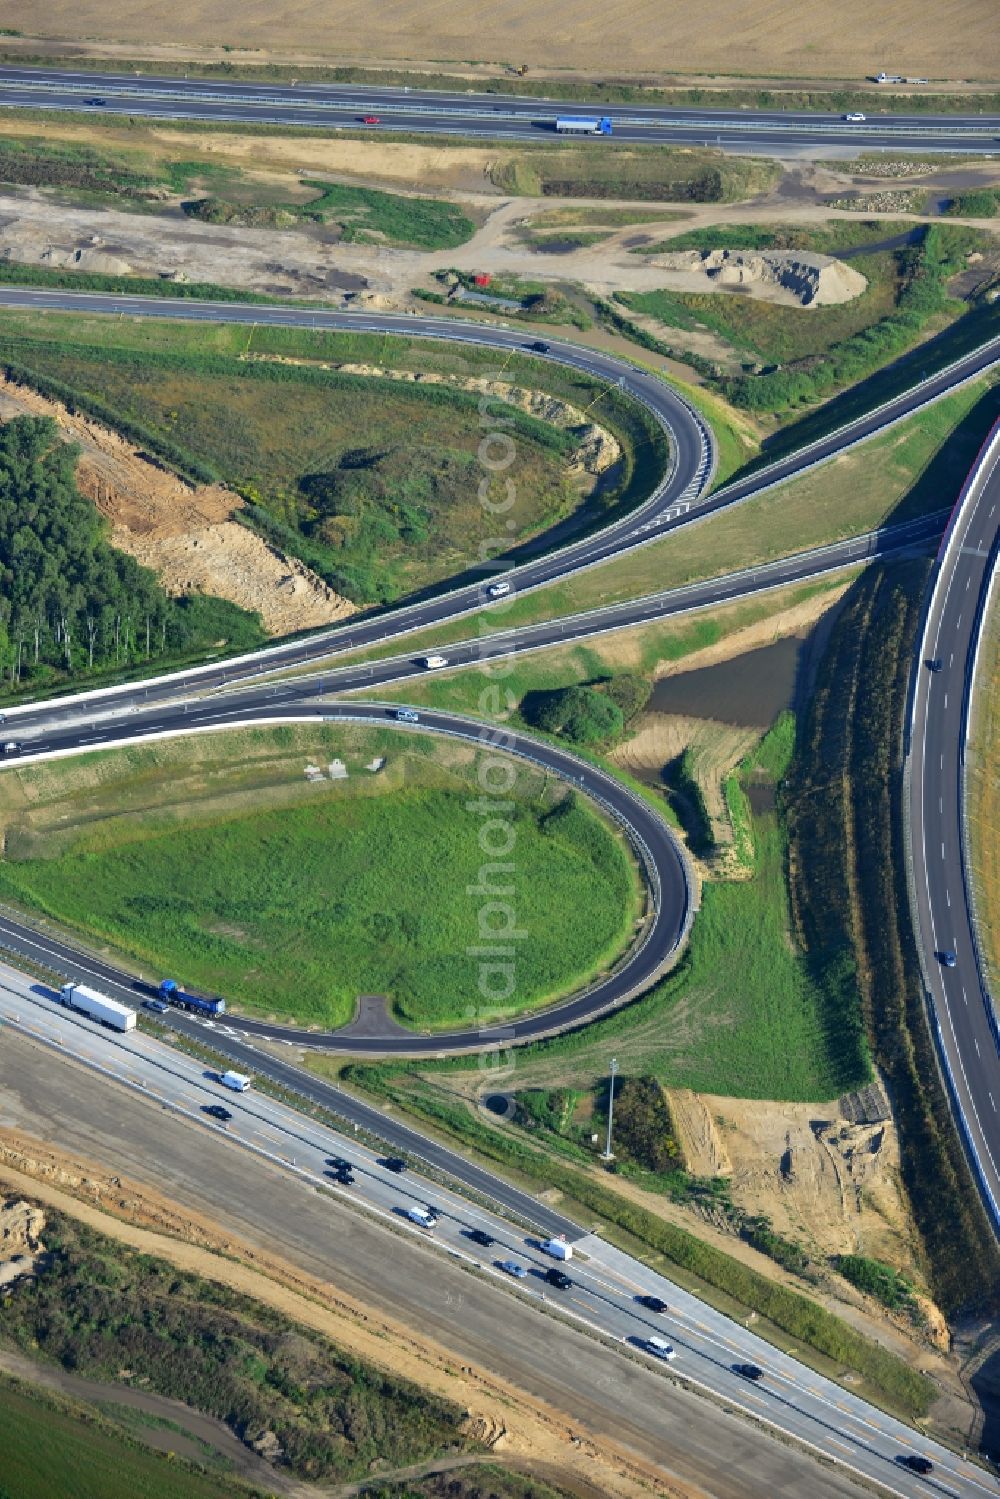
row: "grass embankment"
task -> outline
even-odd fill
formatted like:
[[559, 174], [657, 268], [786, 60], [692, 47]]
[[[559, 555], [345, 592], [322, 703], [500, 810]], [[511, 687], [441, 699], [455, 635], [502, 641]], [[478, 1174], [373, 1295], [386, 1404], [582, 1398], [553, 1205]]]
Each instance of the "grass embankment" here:
[[[492, 633], [608, 605], [768, 562], [947, 508], [956, 496], [980, 445], [1000, 411], [1000, 386], [986, 378], [972, 383], [883, 435], [792, 481], [615, 560], [434, 630], [425, 630], [406, 638], [407, 649], [471, 639], [487, 639]], [[399, 644], [360, 652], [356, 660], [398, 653]]]
[[[263, 787], [235, 774], [237, 748], [228, 744], [208, 753], [208, 769], [194, 773], [190, 806], [179, 759], [166, 746], [112, 759], [94, 796], [92, 761], [78, 771], [74, 762], [20, 772], [16, 778], [35, 810], [19, 816], [9, 792], [0, 887], [6, 896], [118, 948], [160, 973], [173, 972], [248, 1009], [314, 1025], [340, 1025], [351, 1019], [358, 994], [385, 994], [401, 1020], [429, 1030], [467, 1021], [470, 1006], [485, 1015], [510, 1015], [572, 990], [621, 953], [635, 925], [638, 888], [623, 842], [583, 803], [517, 762], [501, 810], [512, 863], [510, 909], [475, 887], [498, 876], [480, 841], [492, 802], [483, 809], [476, 751], [433, 757], [434, 742], [384, 729], [304, 735], [321, 767], [340, 757], [351, 773], [348, 781], [301, 786], [307, 755], [263, 775]], [[505, 922], [516, 929], [517, 962], [480, 992], [481, 948]], [[217, 786], [226, 757], [237, 782], [226, 796], [206, 797], [205, 777]], [[285, 750], [296, 731], [277, 730], [259, 742]], [[381, 755], [387, 764], [374, 774], [364, 767]]]
[[[505, 529], [504, 545], [538, 533], [579, 506], [579, 492], [565, 465], [575, 446], [572, 435], [496, 402], [497, 424], [517, 442], [516, 500], [501, 529], [482, 501], [481, 480], [492, 482], [484, 497], [504, 500], [507, 474], [482, 469], [483, 418], [478, 394], [449, 386], [405, 384], [318, 367], [348, 362], [466, 376], [499, 373], [491, 352], [416, 345], [405, 339], [284, 329], [228, 329], [117, 322], [75, 315], [0, 314], [0, 361], [18, 378], [90, 412], [197, 480], [224, 480], [249, 500], [243, 516], [283, 549], [301, 557], [340, 592], [360, 603], [385, 602], [458, 573], [497, 548], [495, 532]], [[507, 361], [505, 377], [587, 408], [617, 435], [625, 454], [619, 477], [591, 506], [593, 521], [642, 500], [666, 463], [666, 441], [638, 406], [593, 380], [526, 357]]]
[[966, 755], [967, 803], [971, 848], [971, 860], [977, 899], [979, 936], [994, 993], [1000, 993], [1000, 763], [1000, 592], [995, 591], [993, 604], [984, 624], [970, 746]]
[[[651, 676], [661, 664], [680, 660], [826, 592], [842, 587], [845, 579], [839, 576], [785, 588], [763, 597], [648, 625], [612, 632], [577, 645], [556, 646], [506, 659], [491, 657], [488, 640], [484, 642], [483, 663], [392, 684], [391, 700], [470, 714], [494, 722], [508, 707], [512, 713], [527, 693], [552, 691], [571, 684], [593, 682], [627, 668]], [[456, 623], [454, 635], [469, 638], [475, 635], [467, 620]], [[407, 649], [415, 654], [423, 647], [423, 633], [407, 638]], [[387, 689], [361, 691], [357, 696], [385, 698]], [[499, 711], [492, 701], [498, 690], [501, 704]]]
[[252, 1499], [260, 1492], [245, 1486], [230, 1473], [214, 1475], [196, 1470], [194, 1465], [172, 1454], [157, 1454], [145, 1446], [122, 1425], [89, 1405], [42, 1393], [22, 1383], [0, 1378], [0, 1438], [3, 1448], [0, 1495], [8, 1499], [48, 1499], [67, 1492], [68, 1475], [72, 1475], [72, 1499], [228, 1499], [240, 1496]]
[[303, 179], [301, 184], [315, 194], [304, 202], [284, 200], [271, 203], [249, 203], [213, 195], [185, 205], [185, 211], [192, 217], [209, 223], [280, 229], [306, 223], [339, 226], [341, 241], [365, 244], [383, 244], [429, 250], [453, 248], [465, 243], [475, 231], [475, 223], [456, 205], [439, 199], [404, 196], [379, 190]]
[[995, 1310], [1000, 1296], [1000, 1255], [969, 1170], [936, 1065], [910, 920], [903, 847], [900, 735], [927, 564], [910, 562], [872, 568], [858, 580], [832, 634], [787, 790], [790, 843], [789, 859], [796, 927], [810, 966], [832, 972], [856, 970], [873, 1057], [887, 1079], [899, 1134], [903, 1177], [926, 1254], [929, 1278], [936, 1301], [951, 1315], [971, 1306]]
[[[341, 1350], [320, 1334], [243, 1295], [149, 1255], [140, 1254], [77, 1221], [48, 1208], [44, 1241], [49, 1254], [35, 1279], [23, 1279], [6, 1290], [1, 1338], [21, 1351], [114, 1385], [125, 1371], [141, 1387], [184, 1402], [224, 1422], [241, 1436], [273, 1431], [287, 1468], [299, 1477], [343, 1482], [365, 1478], [376, 1459], [395, 1467], [436, 1457], [446, 1448], [467, 1448], [460, 1409]], [[47, 1492], [67, 1492], [62, 1480]]]
[[775, 163], [761, 159], [733, 157], [708, 149], [620, 146], [605, 142], [595, 151], [591, 142], [523, 148], [501, 155], [493, 168], [493, 180], [503, 191], [519, 195], [644, 200], [656, 202], [730, 202], [753, 196], [773, 186], [780, 175]]
[[389, 244], [424, 249], [452, 248], [466, 242], [476, 229], [473, 220], [457, 205], [438, 199], [290, 177], [285, 197], [276, 185], [263, 183], [231, 163], [177, 159], [148, 150], [102, 149], [69, 140], [59, 141], [29, 137], [0, 137], [0, 182], [53, 189], [83, 201], [162, 211], [164, 199], [185, 197], [184, 212], [205, 222], [272, 228], [291, 227], [300, 222], [339, 227], [341, 239], [348, 242]]
[[[948, 293], [948, 280], [966, 267], [968, 253], [985, 247], [979, 231], [961, 226], [940, 224], [927, 227], [919, 241], [894, 251], [872, 251], [854, 258], [851, 265], [867, 277], [868, 285], [859, 297], [838, 305], [811, 308], [808, 313], [753, 298], [662, 291], [617, 294], [623, 306], [649, 315], [666, 328], [691, 329], [708, 328], [727, 341], [735, 358], [743, 361], [743, 371], [736, 374], [699, 357], [697, 366], [737, 408], [764, 413], [784, 413], [813, 403], [839, 388], [859, 383], [968, 310]], [[749, 226], [743, 231], [729, 231], [730, 236], [764, 242], [787, 238], [785, 231]], [[995, 309], [985, 306], [967, 314], [986, 339]], [[843, 227], [825, 236], [835, 250], [843, 247]], [[801, 237], [823, 243], [819, 230]], [[863, 225], [860, 242], [872, 243]]]

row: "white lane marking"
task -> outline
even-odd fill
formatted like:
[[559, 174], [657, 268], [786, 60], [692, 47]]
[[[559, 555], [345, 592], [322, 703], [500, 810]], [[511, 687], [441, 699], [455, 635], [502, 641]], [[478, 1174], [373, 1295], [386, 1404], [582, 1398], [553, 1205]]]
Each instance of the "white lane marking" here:
[[992, 1106], [994, 1111], [996, 1112], [996, 1104], [992, 1092], [988, 1090], [988, 1095]]
[[978, 1038], [974, 1037], [974, 1043], [977, 1054], [977, 1056], [981, 1056], [979, 1043]]
[[946, 902], [949, 908], [951, 904], [950, 897], [950, 892], [946, 889]]

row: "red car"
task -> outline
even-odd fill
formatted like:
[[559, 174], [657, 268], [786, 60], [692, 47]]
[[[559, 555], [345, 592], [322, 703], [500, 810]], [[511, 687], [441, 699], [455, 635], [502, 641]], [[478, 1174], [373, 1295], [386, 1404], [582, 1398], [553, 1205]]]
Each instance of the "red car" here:
[[380, 117], [376, 115], [368, 115], [364, 117], [362, 122], [367, 126], [375, 126], [381, 123]]

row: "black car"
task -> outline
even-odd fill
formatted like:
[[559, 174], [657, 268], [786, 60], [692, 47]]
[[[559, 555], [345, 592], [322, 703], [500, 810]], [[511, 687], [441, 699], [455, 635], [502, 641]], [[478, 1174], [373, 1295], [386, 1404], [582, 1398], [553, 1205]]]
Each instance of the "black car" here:
[[398, 1174], [406, 1170], [407, 1168], [405, 1160], [395, 1157], [389, 1157], [378, 1160], [378, 1164], [385, 1169]]
[[233, 1117], [232, 1112], [220, 1104], [213, 1104], [203, 1106], [202, 1112], [214, 1119], [223, 1122], [230, 1121]]
[[926, 664], [929, 671], [933, 673], [939, 673], [943, 668], [943, 662], [941, 658], [934, 658], [928, 660]]
[[353, 1174], [350, 1170], [341, 1170], [335, 1174], [334, 1180], [340, 1185], [345, 1186], [351, 1186], [355, 1184], [355, 1178]]
[[541, 354], [548, 354], [550, 346], [545, 342], [537, 340], [527, 346], [529, 351]]
[[92, 97], [85, 102], [92, 107], [102, 107], [106, 106], [106, 99], [99, 97]]
[[667, 1303], [655, 1296], [651, 1295], [641, 1295], [636, 1298], [638, 1304], [642, 1305], [645, 1309], [654, 1313], [661, 1314], [668, 1311]]
[[924, 1457], [917, 1455], [899, 1455], [897, 1459], [897, 1463], [918, 1474], [927, 1475], [933, 1471], [933, 1465], [931, 1461]]
[[327, 1159], [327, 1165], [332, 1168], [335, 1172], [351, 1170], [351, 1163], [347, 1160], [340, 1157], [331, 1157]]
[[495, 1242], [494, 1238], [483, 1230], [477, 1228], [468, 1231], [466, 1237], [471, 1241], [483, 1247], [491, 1247]]
[[570, 1277], [563, 1271], [555, 1267], [551, 1267], [546, 1271], [545, 1278], [548, 1283], [560, 1289], [567, 1289], [571, 1287], [573, 1283]]
[[750, 1363], [737, 1363], [732, 1366], [734, 1372], [742, 1377], [754, 1382], [760, 1380], [763, 1376], [763, 1371], [760, 1367]]

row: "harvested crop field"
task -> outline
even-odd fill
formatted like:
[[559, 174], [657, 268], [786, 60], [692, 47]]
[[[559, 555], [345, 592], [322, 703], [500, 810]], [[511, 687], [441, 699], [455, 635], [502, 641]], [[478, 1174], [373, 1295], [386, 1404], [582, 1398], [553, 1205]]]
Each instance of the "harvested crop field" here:
[[298, 51], [337, 61], [347, 38], [353, 57], [449, 61], [529, 61], [533, 67], [574, 67], [604, 72], [612, 55], [616, 72], [635, 70], [646, 76], [656, 61], [675, 72], [729, 73], [736, 59], [743, 75], [864, 78], [877, 66], [891, 66], [901, 73], [958, 79], [983, 77], [992, 59], [996, 76], [996, 12], [991, 0], [954, 0], [944, 7], [927, 0], [894, 0], [877, 8], [858, 0], [810, 11], [807, 21], [793, 0], [749, 6], [742, 0], [724, 0], [708, 11], [675, 3], [568, 0], [556, 11], [520, 0], [486, 10], [468, 5], [446, 7], [423, 0], [400, 0], [374, 7], [359, 0], [339, 0], [333, 7], [316, 0], [270, 5], [251, 0], [235, 9], [228, 0], [187, 1], [165, 10], [153, 0], [136, 0], [128, 6], [96, 0], [50, 0], [28, 18], [17, 0], [1, 0], [0, 23], [21, 30], [27, 19], [33, 33], [45, 37], [151, 43], [287, 50], [291, 36]]

